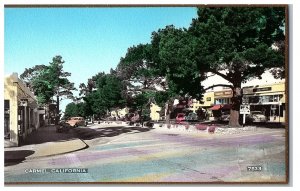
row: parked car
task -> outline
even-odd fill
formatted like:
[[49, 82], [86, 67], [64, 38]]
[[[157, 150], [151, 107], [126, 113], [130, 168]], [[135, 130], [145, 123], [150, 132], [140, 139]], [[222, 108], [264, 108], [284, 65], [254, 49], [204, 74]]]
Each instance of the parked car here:
[[230, 119], [230, 112], [222, 112], [222, 114], [220, 118], [218, 119], [221, 121], [228, 122]]
[[266, 122], [267, 120], [266, 116], [260, 111], [252, 111], [251, 110], [250, 115], [247, 116], [247, 121], [254, 122]]
[[56, 132], [60, 133], [64, 132], [68, 132], [70, 130], [71, 126], [70, 124], [66, 123], [67, 122], [63, 120], [61, 121], [60, 121], [58, 125], [56, 127]]
[[198, 120], [198, 115], [197, 114], [192, 112], [193, 113], [189, 113], [185, 118], [187, 121], [194, 121]]
[[176, 123], [180, 123], [185, 120], [185, 114], [183, 113], [178, 113], [176, 117]]
[[67, 123], [71, 126], [74, 127], [83, 126], [87, 126], [87, 124], [84, 118], [82, 117], [73, 117], [69, 118], [66, 122]]

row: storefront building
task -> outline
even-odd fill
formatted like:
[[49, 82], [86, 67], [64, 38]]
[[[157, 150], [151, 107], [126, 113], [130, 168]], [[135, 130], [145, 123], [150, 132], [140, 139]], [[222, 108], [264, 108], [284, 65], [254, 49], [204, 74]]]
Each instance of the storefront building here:
[[199, 103], [201, 102], [199, 101], [195, 99], [194, 99], [192, 104], [191, 104], [189, 109], [195, 113], [196, 113], [196, 112], [199, 108], [206, 109], [212, 107], [214, 104], [214, 92], [207, 92], [203, 95], [203, 99], [200, 101], [203, 103]]
[[6, 78], [5, 76], [4, 83], [4, 136], [5, 140], [10, 141], [12, 146], [18, 146], [22, 144], [22, 143], [30, 133], [40, 127], [39, 119], [42, 118], [39, 114], [43, 115], [38, 109], [37, 101], [35, 97], [28, 87], [26, 87], [22, 81], [18, 77], [18, 73], [14, 73]]
[[233, 95], [233, 93], [231, 89], [225, 89], [221, 91], [215, 91], [214, 94], [214, 105], [219, 105], [223, 104], [223, 105], [227, 104], [231, 104], [231, 99]]
[[249, 104], [250, 106], [250, 110], [253, 111], [260, 111], [267, 117], [267, 121], [270, 122], [275, 122], [284, 123], [285, 121], [285, 97], [285, 83], [283, 82], [281, 83], [277, 83], [273, 84], [256, 86], [244, 87], [243, 90], [243, 103], [245, 104]]

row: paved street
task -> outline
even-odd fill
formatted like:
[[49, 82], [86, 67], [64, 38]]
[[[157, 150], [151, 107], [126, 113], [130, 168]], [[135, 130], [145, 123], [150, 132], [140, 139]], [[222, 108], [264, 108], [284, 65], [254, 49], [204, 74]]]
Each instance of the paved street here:
[[[268, 128], [259, 128], [255, 131], [251, 131], [230, 135], [223, 135], [204, 133], [190, 133], [138, 127], [124, 127], [120, 125], [97, 125], [88, 127], [80, 127], [69, 133], [76, 135], [81, 139], [90, 147], [86, 149], [62, 155], [48, 157], [28, 159], [18, 164], [5, 166], [5, 182], [119, 182], [242, 182], [285, 182], [285, 130], [281, 128], [272, 129]], [[44, 169], [46, 168], [87, 168], [89, 173], [25, 173], [30, 169]], [[261, 171], [247, 171], [248, 166], [261, 167]]]

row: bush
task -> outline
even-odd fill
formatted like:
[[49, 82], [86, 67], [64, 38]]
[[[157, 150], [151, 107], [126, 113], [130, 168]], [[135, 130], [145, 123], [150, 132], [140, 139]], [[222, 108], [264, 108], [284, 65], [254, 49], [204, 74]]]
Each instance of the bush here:
[[213, 133], [215, 132], [215, 128], [217, 127], [213, 125], [209, 127], [208, 132]]
[[206, 130], [207, 128], [207, 126], [202, 124], [198, 124], [195, 126], [197, 130]]

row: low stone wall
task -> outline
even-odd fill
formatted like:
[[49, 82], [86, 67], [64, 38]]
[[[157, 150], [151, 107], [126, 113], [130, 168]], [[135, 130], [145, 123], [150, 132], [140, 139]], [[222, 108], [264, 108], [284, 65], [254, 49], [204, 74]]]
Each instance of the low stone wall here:
[[128, 125], [128, 122], [120, 121], [99, 121], [99, 124], [104, 124], [119, 125]]
[[255, 126], [246, 126], [248, 127], [234, 128], [229, 128], [231, 127], [223, 128], [217, 128], [215, 132], [217, 134], [237, 134], [242, 132], [251, 131], [255, 131], [257, 130]]
[[227, 126], [220, 126], [213, 124], [198, 124], [194, 125], [188, 124], [164, 124], [154, 123], [153, 127], [157, 129], [160, 129], [174, 131], [190, 132], [201, 133], [206, 133], [225, 134], [235, 134], [247, 131], [256, 131], [256, 127], [254, 126], [245, 127], [237, 128], [231, 128]]

